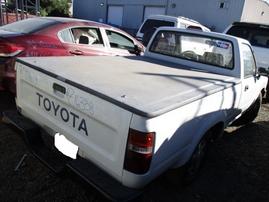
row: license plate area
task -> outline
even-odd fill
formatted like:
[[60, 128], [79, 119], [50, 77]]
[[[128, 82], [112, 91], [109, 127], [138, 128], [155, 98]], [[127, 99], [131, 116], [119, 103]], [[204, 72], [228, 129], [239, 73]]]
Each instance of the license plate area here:
[[76, 159], [78, 150], [78, 146], [74, 144], [65, 137], [64, 135], [57, 133], [54, 137], [54, 144], [57, 149], [66, 156], [67, 156], [73, 159]]

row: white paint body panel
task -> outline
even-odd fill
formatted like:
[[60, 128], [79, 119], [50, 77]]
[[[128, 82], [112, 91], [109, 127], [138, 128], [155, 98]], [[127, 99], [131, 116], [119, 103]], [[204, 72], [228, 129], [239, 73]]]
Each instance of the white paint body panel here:
[[[73, 57], [19, 58], [16, 65], [17, 73], [17, 106], [21, 109], [21, 113], [34, 121], [43, 129], [52, 135], [58, 132], [79, 147], [79, 155], [89, 160], [125, 186], [136, 188], [141, 188], [169, 168], [181, 166], [187, 162], [203, 134], [211, 127], [218, 123], [222, 122], [224, 128], [247, 108], [257, 97], [261, 89], [266, 86], [265, 79], [256, 80], [256, 89], [252, 96], [242, 110], [240, 106], [245, 82], [241, 79], [242, 70], [238, 67], [242, 64], [242, 60], [235, 60], [237, 69], [227, 71], [223, 68], [216, 68], [202, 63], [198, 68], [203, 71], [197, 71], [196, 63], [186, 60], [182, 60], [152, 53], [146, 51], [145, 57], [111, 57], [107, 56]], [[124, 160], [128, 134], [130, 128], [143, 132], [156, 132], [154, 151], [149, 172], [143, 175], [136, 175], [123, 169]], [[240, 40], [219, 34], [218, 37], [225, 37], [234, 42], [234, 55], [240, 56]], [[67, 92], [61, 93], [52, 88], [55, 83], [65, 88]], [[214, 36], [214, 33], [202, 32], [200, 34]]]
[[[57, 81], [53, 78], [18, 63], [17, 68], [19, 85], [17, 91], [17, 104], [22, 110], [22, 114], [31, 119], [53, 136], [57, 133], [63, 134], [69, 140], [79, 147], [79, 155], [93, 161], [99, 166], [104, 168], [118, 180], [121, 180], [123, 162], [124, 158], [125, 150], [130, 120], [133, 114], [95, 96], [91, 95], [58, 80], [57, 83], [66, 87], [67, 91], [66, 96], [52, 89], [52, 84]], [[82, 120], [85, 120], [85, 124], [83, 124]]]

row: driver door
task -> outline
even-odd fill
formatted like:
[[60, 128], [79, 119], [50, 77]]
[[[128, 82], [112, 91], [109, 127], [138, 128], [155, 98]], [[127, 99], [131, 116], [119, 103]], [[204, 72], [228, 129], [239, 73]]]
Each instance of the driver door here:
[[248, 109], [258, 96], [260, 92], [258, 91], [260, 90], [255, 87], [257, 86], [258, 78], [256, 75], [257, 67], [256, 68], [256, 63], [251, 47], [247, 44], [242, 44], [243, 50], [243, 62], [244, 68], [241, 68], [242, 77], [242, 86], [241, 97], [240, 101], [239, 106], [240, 109], [244, 110]]

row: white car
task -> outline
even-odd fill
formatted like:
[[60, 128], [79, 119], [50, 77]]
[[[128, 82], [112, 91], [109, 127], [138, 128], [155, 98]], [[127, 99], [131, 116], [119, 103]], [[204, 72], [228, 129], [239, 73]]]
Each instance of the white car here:
[[150, 38], [156, 29], [156, 28], [164, 26], [174, 27], [183, 28], [189, 28], [196, 29], [204, 31], [210, 31], [210, 29], [204, 26], [198, 22], [194, 20], [181, 16], [176, 16], [162, 15], [154, 14], [148, 16], [141, 25], [136, 35], [136, 39], [141, 42], [146, 46]]

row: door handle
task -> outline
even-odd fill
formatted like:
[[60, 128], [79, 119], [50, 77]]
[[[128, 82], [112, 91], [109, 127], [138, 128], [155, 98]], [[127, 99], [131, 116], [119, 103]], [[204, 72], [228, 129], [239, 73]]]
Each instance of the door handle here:
[[67, 93], [66, 92], [66, 88], [65, 87], [60, 85], [56, 83], [53, 83], [53, 89], [63, 94]]
[[250, 88], [249, 87], [247, 84], [245, 87], [245, 91], [246, 91]]
[[75, 49], [77, 50], [70, 51], [69, 53], [76, 55], [83, 55], [83, 52], [81, 50]]

